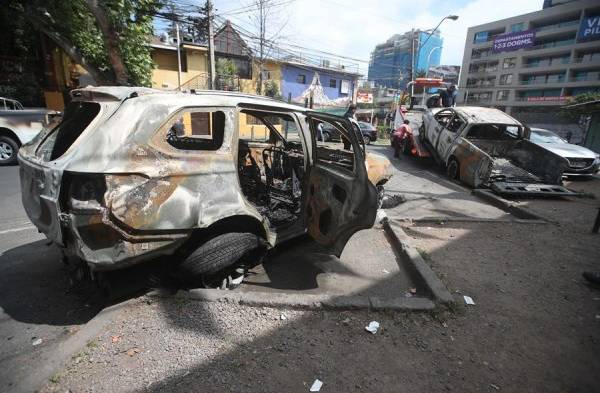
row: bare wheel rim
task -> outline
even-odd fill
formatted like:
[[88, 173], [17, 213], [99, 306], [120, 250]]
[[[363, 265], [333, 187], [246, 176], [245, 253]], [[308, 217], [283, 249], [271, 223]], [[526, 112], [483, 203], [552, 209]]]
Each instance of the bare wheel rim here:
[[13, 156], [14, 152], [14, 151], [11, 145], [6, 142], [0, 141], [0, 160], [8, 160]]

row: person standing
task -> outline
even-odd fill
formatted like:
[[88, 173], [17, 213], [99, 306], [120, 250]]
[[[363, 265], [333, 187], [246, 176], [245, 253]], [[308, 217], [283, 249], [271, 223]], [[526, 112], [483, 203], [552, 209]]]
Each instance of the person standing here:
[[409, 120], [404, 120], [402, 125], [399, 126], [395, 131], [392, 137], [392, 145], [394, 149], [394, 157], [399, 158], [401, 150], [407, 151], [407, 149], [412, 148], [412, 142], [411, 138], [413, 132], [409, 124], [410, 124]]
[[440, 91], [440, 96], [442, 107], [451, 107], [455, 106], [458, 93], [457, 89], [455, 85], [450, 85], [447, 89], [443, 90]]

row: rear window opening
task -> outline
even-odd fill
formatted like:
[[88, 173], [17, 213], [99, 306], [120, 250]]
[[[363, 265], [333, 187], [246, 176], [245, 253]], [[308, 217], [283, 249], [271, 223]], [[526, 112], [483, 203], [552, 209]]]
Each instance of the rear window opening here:
[[512, 140], [519, 139], [522, 135], [521, 127], [513, 125], [499, 124], [476, 124], [470, 128], [467, 135], [467, 139], [501, 140]]
[[57, 159], [63, 155], [79, 137], [83, 132], [87, 128], [100, 112], [100, 104], [92, 102], [73, 101], [66, 107], [62, 121], [54, 128], [40, 145], [36, 153], [36, 155], [46, 161], [52, 161]]
[[180, 150], [218, 150], [222, 145], [224, 136], [225, 124], [225, 114], [221, 111], [210, 112], [202, 111], [191, 111], [184, 112], [174, 120], [167, 131], [166, 140], [173, 148]]

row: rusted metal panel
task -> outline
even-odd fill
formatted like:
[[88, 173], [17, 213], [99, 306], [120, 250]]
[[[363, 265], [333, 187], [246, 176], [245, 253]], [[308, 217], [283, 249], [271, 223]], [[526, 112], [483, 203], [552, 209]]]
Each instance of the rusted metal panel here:
[[[238, 174], [238, 105], [267, 108], [296, 113], [304, 139], [303, 148], [306, 166], [312, 165], [312, 140], [303, 108], [253, 96], [208, 92], [196, 94], [170, 93], [156, 90], [121, 87], [78, 89], [73, 94], [73, 100], [92, 100], [101, 106], [99, 113], [63, 155], [50, 162], [45, 161], [38, 151], [51, 131], [46, 129], [30, 144], [24, 147], [19, 155], [23, 204], [31, 220], [48, 238], [65, 247], [68, 253], [84, 260], [96, 269], [113, 269], [161, 255], [172, 254], [197, 230], [207, 228], [224, 219], [238, 217], [253, 220], [261, 227], [270, 246], [274, 246], [283, 236], [269, 226], [268, 220], [246, 199], [241, 190]], [[185, 108], [200, 108], [207, 111], [220, 111], [224, 113], [223, 142], [217, 150], [178, 150], [166, 141], [166, 132], [172, 122]], [[390, 175], [391, 169], [380, 159], [367, 157], [367, 162], [371, 161], [373, 181], [380, 181]], [[365, 211], [344, 207], [333, 224], [355, 220]], [[313, 178], [316, 191], [322, 186], [332, 187], [331, 180], [324, 174]], [[347, 198], [358, 198], [365, 190], [353, 190]], [[321, 212], [328, 207], [317, 205], [310, 205], [314, 212]], [[366, 187], [366, 173], [355, 186]], [[89, 195], [78, 200], [73, 193]], [[323, 225], [317, 221], [309, 220], [309, 225]], [[102, 187], [93, 182], [98, 178], [102, 179]]]

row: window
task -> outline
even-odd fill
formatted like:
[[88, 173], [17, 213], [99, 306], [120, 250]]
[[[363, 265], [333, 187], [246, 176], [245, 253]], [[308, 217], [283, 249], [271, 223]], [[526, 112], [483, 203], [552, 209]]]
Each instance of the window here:
[[63, 119], [39, 146], [36, 155], [45, 161], [51, 161], [60, 157], [65, 153], [97, 116], [100, 111], [100, 104], [93, 102], [72, 101], [66, 108]]
[[190, 109], [184, 111], [173, 118], [168, 124], [166, 135], [166, 141], [174, 148], [180, 150], [218, 150], [221, 146], [223, 142], [225, 123], [225, 114], [221, 111], [212, 112], [201, 110]]
[[525, 23], [523, 22], [515, 24], [514, 24], [510, 26], [510, 31], [513, 32], [518, 32], [523, 31], [525, 27]]
[[271, 76], [270, 71], [263, 71], [263, 80], [270, 80], [271, 78]]
[[300, 84], [305, 84], [306, 82], [306, 75], [302, 74], [299, 74], [296, 78], [296, 82]]
[[496, 96], [497, 101], [504, 101], [508, 100], [509, 94], [509, 90], [499, 90], [497, 93], [497, 98]]
[[454, 133], [458, 132], [464, 125], [464, 124], [463, 120], [459, 117], [458, 116], [454, 116], [451, 121], [447, 124], [446, 129]]
[[503, 61], [502, 69], [510, 69], [516, 67], [516, 57], [511, 57], [509, 58], [505, 58]]
[[334, 79], [330, 79], [329, 83], [329, 87], [334, 88], [338, 87], [337, 86], [337, 81]]
[[[354, 171], [354, 154], [352, 145], [348, 137], [348, 130], [342, 124], [338, 122], [313, 119], [311, 129], [315, 137], [316, 145], [316, 150], [317, 164], [331, 165], [345, 170]], [[352, 130], [356, 134], [360, 134], [360, 130]]]
[[446, 126], [450, 120], [453, 114], [453, 112], [449, 110], [444, 110], [439, 112], [434, 116], [436, 120], [442, 127], [446, 127]]
[[254, 111], [244, 111], [240, 113], [240, 122], [239, 126], [240, 132], [239, 138], [245, 140], [260, 142], [267, 142], [280, 139], [272, 133], [277, 134], [288, 142], [301, 142], [299, 130], [292, 116], [284, 114]]
[[500, 76], [499, 83], [501, 85], [510, 85], [512, 82], [512, 74], [504, 74]]
[[475, 34], [474, 39], [474, 43], [478, 43], [487, 42], [488, 40], [489, 33], [486, 31], [482, 32], [479, 32]]

